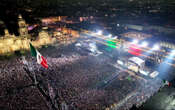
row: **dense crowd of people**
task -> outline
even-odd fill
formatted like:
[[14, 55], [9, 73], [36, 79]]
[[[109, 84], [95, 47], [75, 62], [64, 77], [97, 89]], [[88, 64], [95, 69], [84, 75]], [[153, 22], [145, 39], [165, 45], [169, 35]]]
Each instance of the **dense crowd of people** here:
[[39, 94], [36, 88], [32, 86], [32, 83], [28, 77], [23, 69], [23, 65], [15, 58], [14, 59], [6, 60], [1, 60], [0, 63], [0, 103], [0, 109], [3, 110], [13, 110], [32, 109], [48, 109], [42, 97], [41, 98], [41, 94]]
[[[138, 106], [157, 91], [161, 85], [160, 81], [155, 80], [151, 83], [152, 80], [148, 81], [147, 83], [141, 80], [131, 76], [127, 72], [120, 72], [107, 63], [113, 60], [106, 57], [101, 58], [85, 54], [80, 54], [73, 52], [72, 48], [69, 49], [72, 51], [66, 52], [61, 52], [66, 50], [59, 48], [56, 49], [46, 49], [41, 51], [46, 58], [49, 66], [46, 70], [36, 63], [36, 59], [30, 57], [26, 57], [26, 59], [32, 68], [32, 71], [36, 74], [36, 78], [39, 82], [43, 84], [47, 91], [52, 90], [51, 96], [55, 99], [59, 106], [64, 105], [69, 110], [101, 110], [111, 106], [111, 104], [118, 104], [122, 100], [129, 94], [130, 94], [134, 91], [136, 94], [127, 100], [127, 102], [121, 105], [122, 109], [126, 109], [131, 108], [133, 104], [137, 104]], [[0, 97], [2, 100], [0, 103], [0, 108], [3, 107], [7, 109], [44, 109], [42, 110], [48, 109], [47, 104], [44, 102], [43, 97], [36, 88], [32, 86], [18, 91], [14, 93], [14, 89], [10, 91], [7, 89], [12, 88], [22, 87], [31, 84], [30, 80], [23, 69], [23, 64], [15, 58], [13, 59], [0, 62], [1, 71], [0, 76], [1, 81], [0, 82], [1, 86]], [[105, 83], [104, 82], [107, 78], [118, 73], [115, 79], [109, 82]], [[53, 89], [49, 89], [48, 84]], [[131, 80], [126, 79], [130, 76]], [[103, 83], [105, 85], [98, 86]], [[18, 103], [18, 107], [14, 106]], [[14, 94], [10, 97], [9, 94]]]
[[147, 82], [140, 81], [138, 80], [139, 82], [137, 83], [141, 84], [137, 87], [136, 95], [135, 93], [134, 96], [129, 99], [122, 107], [126, 109], [130, 108], [134, 105], [136, 105], [136, 107], [139, 107], [144, 103], [152, 96], [157, 92], [158, 92], [158, 91], [162, 86], [163, 88], [163, 84], [161, 80], [162, 79], [157, 78], [155, 79], [148, 79]]
[[[43, 73], [41, 73], [42, 74], [48, 74], [44, 77], [50, 81], [52, 82], [52, 86], [56, 89], [55, 90], [59, 92], [58, 96], [59, 98], [60, 103], [65, 100], [66, 104], [71, 105], [80, 109], [91, 107], [95, 107], [93, 108], [100, 107], [105, 107], [104, 104], [105, 104], [109, 101], [106, 98], [106, 102], [102, 105], [101, 106], [101, 101], [105, 99], [109, 93], [108, 93], [104, 90], [97, 90], [96, 85], [106, 77], [114, 73], [115, 70], [111, 70], [108, 65], [104, 64], [99, 64], [102, 62], [99, 62], [95, 61], [95, 58], [91, 57], [75, 55], [71, 55], [73, 56], [64, 56], [60, 58], [47, 58], [48, 62], [50, 62], [50, 68]], [[41, 71], [37, 68], [39, 67], [37, 65], [36, 67], [38, 70], [37, 74], [40, 74]]]

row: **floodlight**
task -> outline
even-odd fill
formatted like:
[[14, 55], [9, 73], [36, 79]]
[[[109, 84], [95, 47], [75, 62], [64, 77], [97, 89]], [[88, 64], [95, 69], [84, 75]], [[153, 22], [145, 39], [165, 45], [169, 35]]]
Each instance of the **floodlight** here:
[[136, 40], [133, 40], [132, 44], [137, 44], [138, 42], [138, 40], [134, 39]]
[[153, 46], [153, 50], [159, 50], [160, 48], [160, 46], [156, 44], [156, 45]]
[[147, 47], [148, 45], [148, 43], [146, 42], [144, 42], [140, 45], [143, 47]]
[[111, 38], [112, 36], [112, 34], [109, 34], [108, 37]]
[[175, 50], [172, 50], [172, 54], [175, 54]]

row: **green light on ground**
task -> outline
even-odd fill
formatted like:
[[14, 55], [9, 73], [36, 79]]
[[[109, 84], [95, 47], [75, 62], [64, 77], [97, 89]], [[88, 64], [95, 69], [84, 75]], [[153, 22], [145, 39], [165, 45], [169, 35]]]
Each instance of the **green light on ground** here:
[[107, 40], [107, 46], [111, 47], [112, 48], [116, 48], [117, 46], [117, 42], [113, 40]]
[[128, 75], [127, 80], [131, 81], [133, 79], [129, 76]]
[[112, 48], [116, 48], [116, 46], [114, 45], [108, 44], [106, 45]]

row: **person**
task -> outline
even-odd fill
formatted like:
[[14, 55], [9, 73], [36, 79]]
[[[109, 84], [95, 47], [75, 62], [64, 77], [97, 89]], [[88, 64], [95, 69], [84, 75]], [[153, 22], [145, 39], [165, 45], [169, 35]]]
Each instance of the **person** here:
[[28, 65], [28, 63], [25, 58], [25, 56], [22, 56], [21, 59], [22, 59], [22, 63], [25, 65]]
[[68, 108], [67, 104], [63, 101], [61, 104], [61, 106], [62, 110], [68, 110]]

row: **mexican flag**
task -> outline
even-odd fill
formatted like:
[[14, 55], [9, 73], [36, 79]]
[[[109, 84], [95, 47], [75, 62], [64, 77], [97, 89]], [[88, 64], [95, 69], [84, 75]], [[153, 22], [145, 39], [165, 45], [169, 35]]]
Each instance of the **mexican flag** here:
[[170, 86], [171, 86], [171, 83], [166, 80], [163, 80], [164, 84]]
[[41, 55], [37, 49], [35, 49], [35, 48], [30, 42], [30, 45], [31, 55], [37, 58], [37, 63], [42, 65], [44, 68], [48, 68], [48, 65], [46, 59]]

